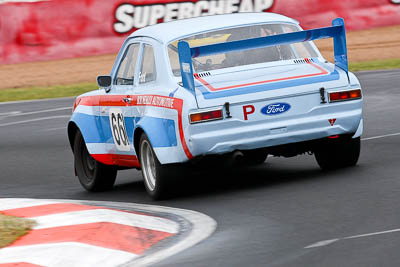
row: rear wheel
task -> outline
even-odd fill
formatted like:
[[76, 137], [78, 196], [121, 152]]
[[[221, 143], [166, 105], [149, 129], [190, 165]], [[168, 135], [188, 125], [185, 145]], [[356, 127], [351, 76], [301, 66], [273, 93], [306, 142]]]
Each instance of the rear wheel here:
[[97, 161], [89, 154], [80, 130], [76, 134], [74, 142], [74, 160], [76, 172], [78, 177], [81, 184], [87, 191], [96, 192], [110, 190], [113, 186], [116, 180], [117, 170], [115, 166], [106, 165], [101, 163]]
[[162, 165], [157, 158], [152, 147], [150, 142], [148, 138], [145, 134], [142, 134], [139, 145], [139, 157], [142, 170], [142, 173], [146, 190], [152, 199], [157, 200], [165, 198], [172, 193], [171, 189], [176, 178], [180, 175], [179, 170], [180, 170], [179, 166], [175, 165]]
[[360, 137], [354, 139], [349, 136], [341, 136], [336, 139], [326, 139], [322, 141], [318, 146], [315, 151], [315, 157], [320, 167], [325, 170], [331, 170], [344, 167], [348, 167], [356, 165], [358, 161], [360, 153]]

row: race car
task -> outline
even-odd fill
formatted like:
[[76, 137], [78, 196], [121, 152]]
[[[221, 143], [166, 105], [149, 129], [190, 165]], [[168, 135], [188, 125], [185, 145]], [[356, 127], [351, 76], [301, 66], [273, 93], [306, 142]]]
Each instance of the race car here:
[[[182, 167], [211, 157], [219, 157], [225, 160], [232, 159], [251, 164], [262, 164], [268, 155], [290, 157], [306, 153], [313, 153], [321, 169], [334, 169], [356, 165], [360, 152], [360, 137], [363, 131], [362, 92], [358, 79], [348, 69], [346, 38], [344, 21], [340, 18], [334, 20], [332, 26], [304, 31], [296, 20], [274, 13], [238, 13], [194, 18], [153, 25], [136, 31], [125, 40], [116, 59], [110, 75], [96, 77], [100, 89], [76, 97], [73, 113], [68, 125], [68, 136], [74, 155], [75, 172], [84, 188], [89, 191], [104, 191], [113, 187], [118, 170], [129, 168], [141, 169], [146, 190], [153, 199], [160, 199], [170, 192], [170, 179], [182, 175]], [[335, 59], [334, 64], [326, 61], [312, 41], [325, 38], [333, 38]]]

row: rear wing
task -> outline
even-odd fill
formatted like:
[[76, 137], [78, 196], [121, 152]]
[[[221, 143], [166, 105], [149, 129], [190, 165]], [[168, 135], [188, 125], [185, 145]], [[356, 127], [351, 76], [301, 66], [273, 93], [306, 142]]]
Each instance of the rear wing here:
[[236, 41], [200, 46], [191, 48], [187, 41], [180, 41], [178, 44], [178, 50], [183, 86], [188, 89], [194, 91], [194, 76], [192, 64], [192, 58], [236, 51], [247, 50], [266, 47], [296, 43], [329, 38], [333, 38], [334, 44], [334, 48], [335, 66], [342, 69], [348, 74], [347, 48], [344, 19], [338, 18], [332, 21], [332, 26], [328, 27], [276, 35]]

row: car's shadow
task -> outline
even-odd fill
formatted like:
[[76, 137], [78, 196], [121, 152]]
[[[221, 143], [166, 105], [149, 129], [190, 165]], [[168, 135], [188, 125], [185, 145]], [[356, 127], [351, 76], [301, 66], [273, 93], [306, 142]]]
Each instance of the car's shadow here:
[[336, 179], [339, 177], [347, 177], [346, 173], [351, 169], [342, 169], [334, 171], [323, 171], [317, 166], [308, 166], [308, 168], [296, 166], [291, 166], [287, 164], [283, 166], [278, 164], [270, 163], [265, 163], [259, 166], [234, 168], [227, 170], [216, 172], [212, 171], [192, 174], [190, 183], [186, 182], [179, 187], [179, 191], [173, 196], [180, 198], [207, 197], [211, 195], [230, 194], [252, 190], [273, 190], [279, 187], [286, 187], [296, 183], [297, 184], [312, 180], [323, 179]]
[[77, 192], [75, 197], [79, 199], [87, 199], [109, 201], [117, 201], [147, 203], [158, 203], [162, 204], [172, 200], [192, 199], [197, 198], [197, 199], [206, 198], [211, 196], [235, 194], [238, 192], [244, 192], [250, 190], [273, 190], [279, 187], [289, 186], [294, 183], [301, 183], [318, 179], [346, 179], [356, 168], [341, 169], [329, 172], [321, 171], [314, 161], [309, 158], [301, 159], [301, 156], [298, 160], [288, 159], [268, 159], [266, 163], [258, 166], [244, 167], [228, 167], [216, 169], [207, 169], [205, 165], [203, 169], [183, 173], [181, 178], [173, 184], [172, 191], [174, 192], [164, 201], [160, 201], [154, 202], [147, 196], [141, 176], [140, 172], [132, 170], [124, 171], [120, 173], [117, 182], [112, 191], [96, 193]]

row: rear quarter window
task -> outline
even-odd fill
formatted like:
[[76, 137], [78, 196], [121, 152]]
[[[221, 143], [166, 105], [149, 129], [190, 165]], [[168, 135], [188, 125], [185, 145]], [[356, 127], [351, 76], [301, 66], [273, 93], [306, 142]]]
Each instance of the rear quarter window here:
[[139, 83], [142, 84], [154, 81], [156, 80], [156, 72], [155, 63], [154, 50], [152, 46], [145, 43], [143, 53], [143, 58], [141, 66]]

